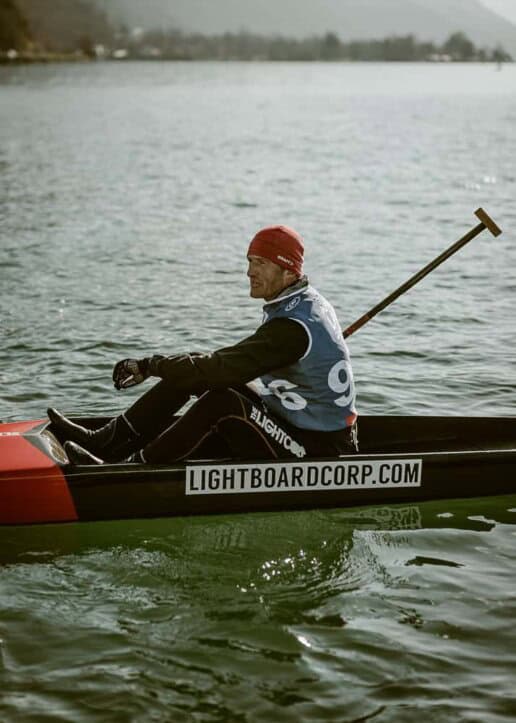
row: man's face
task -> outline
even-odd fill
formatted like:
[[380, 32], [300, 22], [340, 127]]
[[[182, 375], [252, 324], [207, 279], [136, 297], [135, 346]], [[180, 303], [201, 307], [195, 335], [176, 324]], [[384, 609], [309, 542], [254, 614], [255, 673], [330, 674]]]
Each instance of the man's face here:
[[248, 269], [247, 274], [250, 281], [250, 296], [253, 298], [262, 298], [267, 301], [273, 298], [295, 280], [295, 275], [291, 272], [281, 267], [268, 259], [258, 256], [252, 255], [248, 257]]

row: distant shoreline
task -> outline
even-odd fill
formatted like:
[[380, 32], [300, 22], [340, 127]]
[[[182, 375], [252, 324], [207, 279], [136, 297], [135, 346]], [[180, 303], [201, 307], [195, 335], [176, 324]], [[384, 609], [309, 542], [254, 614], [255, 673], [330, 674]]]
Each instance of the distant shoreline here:
[[4, 54], [0, 54], [0, 64], [5, 65], [17, 65], [40, 64], [63, 63], [71, 62], [76, 63], [82, 63], [97, 62], [97, 59], [74, 53], [69, 54], [63, 53], [47, 53], [29, 54], [17, 53], [15, 57]]
[[300, 58], [282, 59], [260, 58], [202, 58], [180, 57], [140, 57], [106, 58], [101, 59], [75, 53], [53, 53], [43, 54], [19, 54], [15, 57], [8, 57], [4, 54], [0, 54], [0, 65], [7, 66], [36, 65], [61, 64], [67, 63], [80, 64], [125, 64], [138, 62], [149, 63], [157, 62], [170, 63], [184, 62], [189, 63], [244, 63], [248, 64], [273, 63], [283, 63], [294, 64], [298, 63], [327, 64], [355, 64], [359, 63], [368, 64], [380, 63], [397, 64], [423, 64], [452, 65], [463, 64], [500, 65], [515, 62], [511, 59], [502, 61], [490, 59], [480, 60], [476, 59], [468, 61], [447, 59], [409, 59], [405, 60], [373, 59], [306, 59]]
[[438, 44], [428, 41], [420, 41], [413, 35], [388, 37], [380, 39], [358, 40], [343, 42], [333, 33], [301, 40], [281, 37], [264, 37], [243, 32], [239, 34], [227, 34], [220, 36], [189, 35], [176, 31], [165, 33], [153, 31], [136, 35], [132, 33], [120, 34], [116, 41], [105, 45], [89, 37], [84, 37], [76, 48], [73, 44], [49, 51], [44, 46], [6, 50], [0, 55], [0, 63], [17, 63], [83, 62], [89, 60], [122, 62], [131, 60], [150, 61], [172, 61], [269, 62], [273, 61], [290, 62], [427, 62], [442, 63], [473, 62], [502, 64], [513, 61], [513, 57], [500, 46], [493, 49], [479, 48], [462, 32], [453, 33], [445, 42]]

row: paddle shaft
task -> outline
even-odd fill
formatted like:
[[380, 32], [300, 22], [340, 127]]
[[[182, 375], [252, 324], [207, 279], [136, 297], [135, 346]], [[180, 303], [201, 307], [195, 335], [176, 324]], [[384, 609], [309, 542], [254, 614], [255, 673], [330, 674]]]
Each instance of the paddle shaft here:
[[421, 269], [404, 283], [344, 330], [343, 333], [345, 339], [363, 326], [371, 319], [388, 306], [446, 260], [483, 231], [488, 228], [495, 237], [501, 234], [501, 230], [482, 208], [478, 208], [475, 214], [481, 221], [460, 239], [434, 259]]

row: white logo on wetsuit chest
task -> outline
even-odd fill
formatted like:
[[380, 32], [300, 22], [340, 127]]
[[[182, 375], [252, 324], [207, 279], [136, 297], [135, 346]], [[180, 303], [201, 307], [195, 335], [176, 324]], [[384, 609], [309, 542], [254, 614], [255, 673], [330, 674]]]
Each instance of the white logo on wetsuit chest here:
[[285, 306], [285, 310], [288, 312], [292, 310], [300, 303], [301, 299], [299, 296], [298, 296], [293, 299]]
[[259, 409], [253, 406], [251, 411], [250, 418], [253, 421], [259, 426], [270, 436], [288, 451], [300, 458], [306, 456], [306, 452], [305, 448], [294, 440], [279, 426]]

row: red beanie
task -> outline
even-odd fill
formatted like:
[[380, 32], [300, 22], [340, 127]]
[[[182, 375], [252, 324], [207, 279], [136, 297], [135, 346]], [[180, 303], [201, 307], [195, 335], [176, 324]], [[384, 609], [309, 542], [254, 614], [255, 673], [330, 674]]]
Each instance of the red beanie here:
[[300, 235], [291, 228], [281, 225], [263, 228], [255, 235], [250, 244], [248, 251], [248, 256], [254, 255], [266, 258], [272, 261], [281, 267], [291, 271], [298, 276], [302, 275], [302, 271], [304, 248], [303, 241]]

